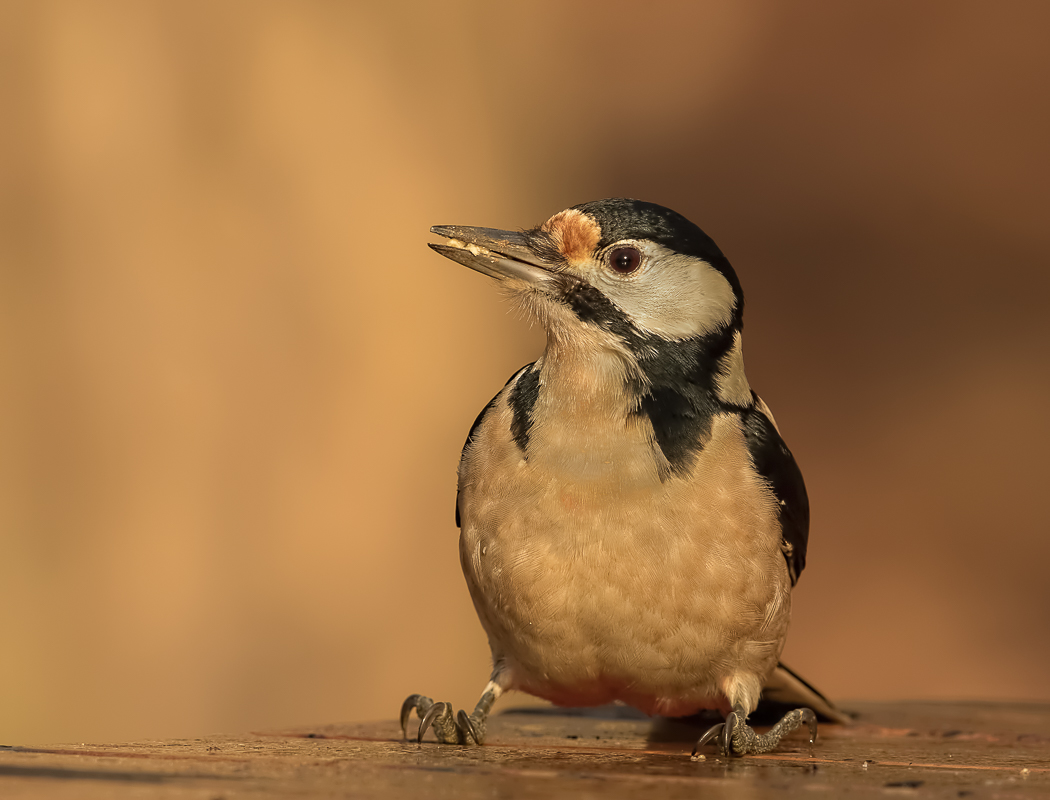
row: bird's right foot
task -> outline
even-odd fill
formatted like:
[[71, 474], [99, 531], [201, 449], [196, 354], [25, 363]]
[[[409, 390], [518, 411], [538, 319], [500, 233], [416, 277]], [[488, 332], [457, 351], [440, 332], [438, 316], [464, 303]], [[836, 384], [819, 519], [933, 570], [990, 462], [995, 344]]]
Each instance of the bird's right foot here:
[[413, 710], [421, 720], [416, 738], [417, 742], [422, 743], [426, 731], [432, 728], [439, 742], [446, 744], [482, 744], [485, 739], [487, 708], [480, 714], [481, 703], [471, 716], [461, 710], [453, 717], [451, 704], [444, 702], [435, 702], [430, 698], [414, 693], [407, 698], [401, 706], [400, 719], [403, 736], [408, 739], [407, 731], [409, 719]]

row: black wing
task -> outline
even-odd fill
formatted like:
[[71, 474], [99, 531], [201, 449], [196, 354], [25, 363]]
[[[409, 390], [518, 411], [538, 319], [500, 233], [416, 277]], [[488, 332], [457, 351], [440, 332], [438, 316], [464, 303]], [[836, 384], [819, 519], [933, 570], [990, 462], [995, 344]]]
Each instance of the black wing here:
[[792, 454], [781, 437], [772, 421], [762, 410], [765, 406], [753, 392], [755, 406], [743, 413], [744, 432], [753, 463], [758, 473], [770, 483], [779, 505], [779, 519], [782, 531], [784, 555], [787, 561], [792, 585], [796, 583], [805, 566], [809, 527], [809, 502], [802, 474]]
[[[507, 382], [501, 391], [495, 395], [476, 417], [470, 428], [465, 442], [461, 451], [461, 459], [463, 454], [471, 443], [476, 432], [485, 417], [494, 406], [504, 390], [520, 376], [524, 372], [531, 369], [533, 365], [531, 363], [515, 372]], [[459, 490], [457, 490], [455, 517], [457, 527], [461, 527], [461, 518], [459, 506]]]

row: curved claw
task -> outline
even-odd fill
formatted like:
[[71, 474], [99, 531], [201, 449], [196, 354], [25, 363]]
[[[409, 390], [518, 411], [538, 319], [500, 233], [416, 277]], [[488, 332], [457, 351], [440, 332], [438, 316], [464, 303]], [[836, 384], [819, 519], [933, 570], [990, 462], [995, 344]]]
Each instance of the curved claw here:
[[407, 724], [412, 711], [418, 708], [423, 697], [418, 694], [412, 694], [405, 699], [400, 711], [400, 722], [403, 738], [407, 740]]
[[810, 744], [814, 744], [816, 740], [818, 727], [816, 714], [810, 708], [803, 708], [801, 711], [801, 721], [807, 724], [810, 736]]
[[[482, 739], [481, 735], [470, 716], [465, 713], [465, 711], [459, 710], [457, 717], [457, 726], [464, 735], [464, 740], [468, 737], [473, 740], [473, 744], [480, 744]], [[470, 742], [464, 742], [469, 744]]]
[[698, 760], [698, 753], [701, 747], [705, 745], [720, 734], [725, 727], [725, 723], [717, 723], [706, 731], [699, 739], [693, 749], [691, 756], [692, 760]]
[[448, 704], [443, 702], [436, 702], [426, 712], [421, 721], [417, 738], [417, 743], [422, 743], [424, 735], [431, 725], [436, 717], [444, 713], [448, 712], [449, 708]]
[[735, 753], [733, 747], [733, 739], [737, 729], [741, 724], [742, 720], [735, 710], [727, 715], [720, 739], [720, 747], [724, 756], [739, 755], [742, 753]]

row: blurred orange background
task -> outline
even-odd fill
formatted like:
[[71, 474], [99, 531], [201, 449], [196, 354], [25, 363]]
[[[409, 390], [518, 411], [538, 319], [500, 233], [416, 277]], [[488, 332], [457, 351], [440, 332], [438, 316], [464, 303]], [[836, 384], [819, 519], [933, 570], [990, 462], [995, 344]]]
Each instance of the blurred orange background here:
[[634, 196], [674, 207], [710, 232], [735, 265], [747, 292], [746, 347], [749, 380], [769, 402], [806, 475], [814, 511], [809, 564], [797, 590], [786, 661], [835, 698], [1050, 698], [1050, 530], [1046, 515], [1050, 331], [1049, 7], [1042, 3], [761, 1], [706, 3], [393, 3], [38, 0], [0, 3], [0, 640], [0, 743], [112, 740], [233, 732], [301, 723], [390, 718], [413, 690], [471, 708], [488, 676], [488, 650], [459, 571], [453, 509], [457, 455], [472, 419], [512, 372], [542, 351], [542, 333], [514, 317], [487, 280], [428, 251], [430, 224], [529, 227], [568, 205], [609, 196]]

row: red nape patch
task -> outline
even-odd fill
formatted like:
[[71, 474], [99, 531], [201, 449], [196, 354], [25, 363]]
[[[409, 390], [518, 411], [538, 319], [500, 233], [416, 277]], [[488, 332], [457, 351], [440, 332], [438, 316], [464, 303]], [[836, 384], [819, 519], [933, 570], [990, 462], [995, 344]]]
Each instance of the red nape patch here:
[[575, 209], [568, 209], [555, 215], [542, 225], [541, 229], [550, 234], [562, 256], [569, 262], [581, 262], [590, 258], [601, 237], [600, 227], [592, 218]]

